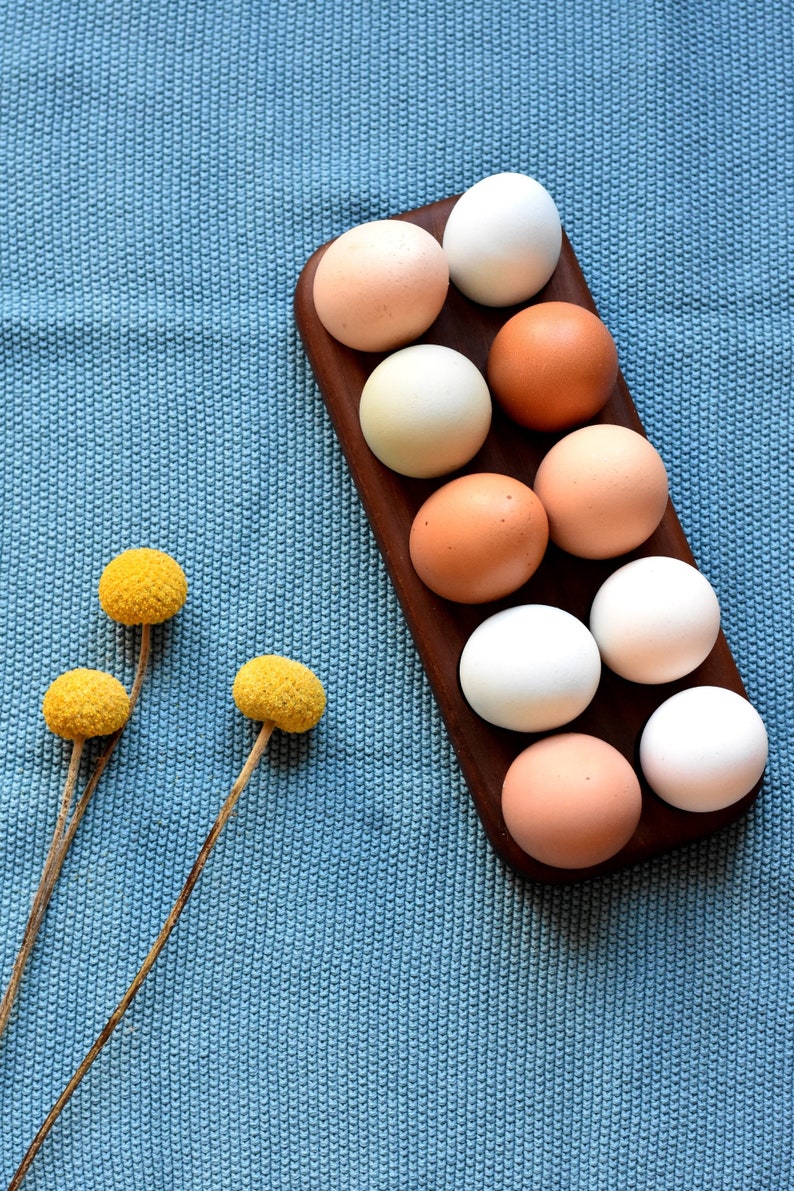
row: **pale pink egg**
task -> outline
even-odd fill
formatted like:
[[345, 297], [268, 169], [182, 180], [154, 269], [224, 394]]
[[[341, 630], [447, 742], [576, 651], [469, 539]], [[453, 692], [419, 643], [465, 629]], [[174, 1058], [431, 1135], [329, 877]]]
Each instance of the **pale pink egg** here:
[[439, 242], [423, 228], [403, 220], [376, 220], [353, 227], [331, 243], [318, 262], [313, 285], [313, 299], [317, 315], [324, 328], [338, 341], [354, 349], [373, 352], [388, 351], [406, 344], [422, 335], [436, 319], [447, 297], [449, 278], [447, 259]]

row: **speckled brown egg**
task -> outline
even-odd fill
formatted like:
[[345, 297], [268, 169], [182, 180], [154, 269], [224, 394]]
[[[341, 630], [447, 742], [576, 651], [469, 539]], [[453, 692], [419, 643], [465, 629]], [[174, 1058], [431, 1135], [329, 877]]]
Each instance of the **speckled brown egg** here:
[[514, 421], [533, 430], [550, 431], [570, 428], [594, 417], [607, 402], [617, 379], [618, 361], [615, 343], [605, 324], [589, 310], [569, 302], [549, 301], [530, 306], [514, 315], [501, 327], [492, 344], [487, 361], [487, 378], [493, 397]]
[[411, 560], [419, 576], [431, 590], [447, 599], [466, 604], [475, 604], [495, 600], [514, 592], [530, 578], [542, 560], [548, 541], [548, 521], [541, 502], [528, 486], [509, 476], [492, 473], [473, 473], [453, 480], [436, 490], [419, 509], [413, 521], [409, 544]]

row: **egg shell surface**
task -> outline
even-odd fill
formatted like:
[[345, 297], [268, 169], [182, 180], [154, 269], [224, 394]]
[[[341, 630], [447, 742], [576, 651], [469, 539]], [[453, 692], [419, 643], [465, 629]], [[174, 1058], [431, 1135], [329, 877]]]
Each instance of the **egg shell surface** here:
[[705, 685], [691, 687], [675, 694], [659, 706], [649, 719], [641, 735], [639, 753], [642, 771], [652, 790], [667, 803], [686, 811], [703, 813], [722, 809], [733, 804], [750, 792], [763, 775], [768, 755], [768, 737], [760, 716], [748, 701], [736, 692], [722, 687]]
[[502, 307], [525, 301], [535, 295], [551, 277], [560, 256], [562, 235], [559, 213], [552, 197], [538, 181], [521, 173], [503, 172], [488, 176], [474, 184], [458, 199], [449, 216], [443, 236], [443, 246], [448, 259], [451, 279], [457, 288], [472, 301], [492, 307]]
[[586, 708], [594, 696], [600, 680], [601, 664], [598, 648], [587, 627], [573, 615], [556, 606], [524, 603], [491, 615], [472, 632], [463, 648], [459, 665], [459, 679], [464, 696], [476, 714], [495, 726], [526, 733], [550, 730], [570, 722]]
[[410, 533], [409, 550], [413, 565], [422, 581], [438, 595], [457, 602], [471, 604], [495, 600], [514, 592], [530, 578], [542, 560], [548, 541], [548, 522], [543, 506], [528, 486], [511, 477], [493, 473], [472, 473], [452, 480], [435, 491], [417, 511]]
[[362, 433], [370, 449], [381, 462], [399, 474], [416, 478], [429, 478], [447, 474], [466, 464], [482, 446], [490, 429], [492, 410], [490, 394], [483, 375], [467, 357], [451, 348], [433, 344], [415, 344], [388, 355], [370, 374], [361, 393], [359, 416]]
[[668, 481], [664, 463], [652, 444], [642, 435], [625, 427], [607, 424], [580, 427], [561, 438], [541, 460], [532, 486], [548, 514], [551, 540], [562, 549], [577, 557], [596, 559], [612, 558], [628, 552], [645, 542], [659, 525], [668, 504]]
[[690, 673], [705, 660], [715, 643], [720, 628], [720, 609], [716, 594], [707, 579], [694, 567], [680, 559], [663, 556], [649, 556], [631, 561], [611, 574], [596, 593], [591, 609], [589, 623], [605, 664], [621, 677], [637, 683], [654, 684], [674, 681]]
[[318, 318], [329, 334], [348, 347], [367, 352], [388, 351], [408, 343], [422, 335], [436, 319], [445, 301], [449, 283], [449, 270], [446, 256], [439, 242], [423, 228], [404, 220], [375, 220], [349, 229], [330, 244], [318, 262], [313, 283], [313, 301]]
[[636, 829], [642, 811], [642, 796], [639, 781], [630, 763], [618, 750], [603, 740], [582, 733], [566, 733], [540, 740], [519, 754], [507, 772], [502, 789], [502, 813], [509, 833], [526, 853], [542, 863], [561, 868], [577, 869], [599, 864], [611, 858], [627, 844]]
[[512, 419], [521, 425], [537, 431], [551, 431], [569, 428], [589, 420], [603, 408], [611, 394], [618, 374], [617, 350], [610, 332], [598, 316], [583, 307], [564, 301], [548, 301], [527, 307], [511, 317], [497, 332], [489, 352], [486, 374], [492, 396]]

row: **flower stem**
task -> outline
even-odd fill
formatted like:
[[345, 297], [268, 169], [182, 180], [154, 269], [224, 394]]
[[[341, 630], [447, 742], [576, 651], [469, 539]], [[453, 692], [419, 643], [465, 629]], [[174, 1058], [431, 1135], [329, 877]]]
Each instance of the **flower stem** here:
[[57, 1100], [34, 1138], [8, 1187], [8, 1191], [17, 1191], [40, 1148], [63, 1109], [123, 1017], [164, 947], [184, 908], [207, 860], [221, 832], [231, 815], [238, 799], [255, 769], [268, 743], [274, 727], [273, 722], [265, 721], [245, 764], [221, 808], [219, 813], [160, 932], [129, 987]]
[[[69, 848], [85, 811], [103, 773], [109, 762], [126, 727], [126, 722], [123, 727], [109, 737], [108, 742], [98, 758], [92, 775], [83, 793], [76, 803], [73, 814], [63, 834], [61, 846], [58, 850], [53, 863], [55, 868], [53, 882], [57, 879]], [[145, 623], [142, 627], [139, 657], [133, 684], [129, 698], [130, 708], [127, 722], [128, 724], [139, 697], [149, 659], [151, 639], [151, 626]], [[49, 897], [39, 906], [38, 921], [35, 925], [36, 931], [47, 907]]]
[[9, 1018], [25, 968], [36, 938], [36, 929], [31, 929], [31, 924], [36, 921], [37, 906], [44, 890], [48, 898], [58, 872], [53, 875], [78, 775], [85, 739], [79, 737], [73, 741], [70, 762], [55, 828], [31, 909], [23, 940], [13, 966], [11, 977], [0, 1004], [0, 1035], [2, 1035]]
[[[123, 727], [110, 736], [104, 749], [98, 758], [93, 772], [82, 795], [76, 802], [70, 818], [68, 816], [77, 776], [84, 740], [75, 741], [68, 774], [55, 829], [37, 890], [32, 903], [19, 952], [15, 961], [9, 984], [0, 1003], [0, 1037], [6, 1027], [19, 987], [24, 970], [33, 948], [42, 922], [67, 853], [87, 806], [124, 730]], [[140, 694], [150, 653], [151, 625], [142, 625], [140, 652], [130, 699], [128, 722]]]

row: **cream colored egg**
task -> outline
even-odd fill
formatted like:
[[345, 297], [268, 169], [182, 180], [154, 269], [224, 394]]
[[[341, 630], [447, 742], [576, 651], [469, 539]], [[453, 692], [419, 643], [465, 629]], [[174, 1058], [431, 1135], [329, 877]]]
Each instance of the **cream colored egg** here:
[[671, 682], [690, 673], [705, 660], [715, 643], [720, 627], [720, 609], [716, 594], [707, 579], [694, 567], [679, 559], [665, 556], [648, 556], [625, 564], [608, 577], [597, 592], [591, 608], [589, 623], [605, 664], [618, 675], [633, 682], [648, 684]]
[[489, 390], [481, 373], [467, 357], [451, 348], [433, 344], [415, 344], [391, 354], [374, 369], [365, 383], [361, 396], [359, 414], [362, 433], [371, 450], [382, 463], [400, 474], [416, 478], [429, 478], [447, 474], [466, 464], [482, 446], [490, 428], [492, 407]]
[[448, 259], [451, 279], [458, 289], [473, 301], [492, 307], [506, 306], [527, 300], [538, 292], [550, 278], [559, 260], [562, 237], [560, 217], [553, 199], [546, 189], [533, 178], [520, 173], [501, 172], [482, 179], [467, 190], [458, 200], [450, 213], [443, 237], [443, 246]]
[[746, 699], [729, 689], [715, 686], [694, 686], [677, 693], [661, 704], [648, 720], [641, 736], [639, 754], [642, 771], [651, 788], [663, 800], [683, 810], [702, 813], [719, 810], [733, 804], [750, 792], [763, 775], [768, 753], [768, 738], [761, 717]]
[[477, 627], [466, 642], [460, 658], [459, 679], [464, 696], [474, 711], [490, 724], [520, 732], [540, 732], [566, 724], [583, 712], [594, 696], [600, 679], [601, 663], [597, 646], [587, 627], [573, 615], [555, 606], [533, 604], [516, 606], [494, 614]]

